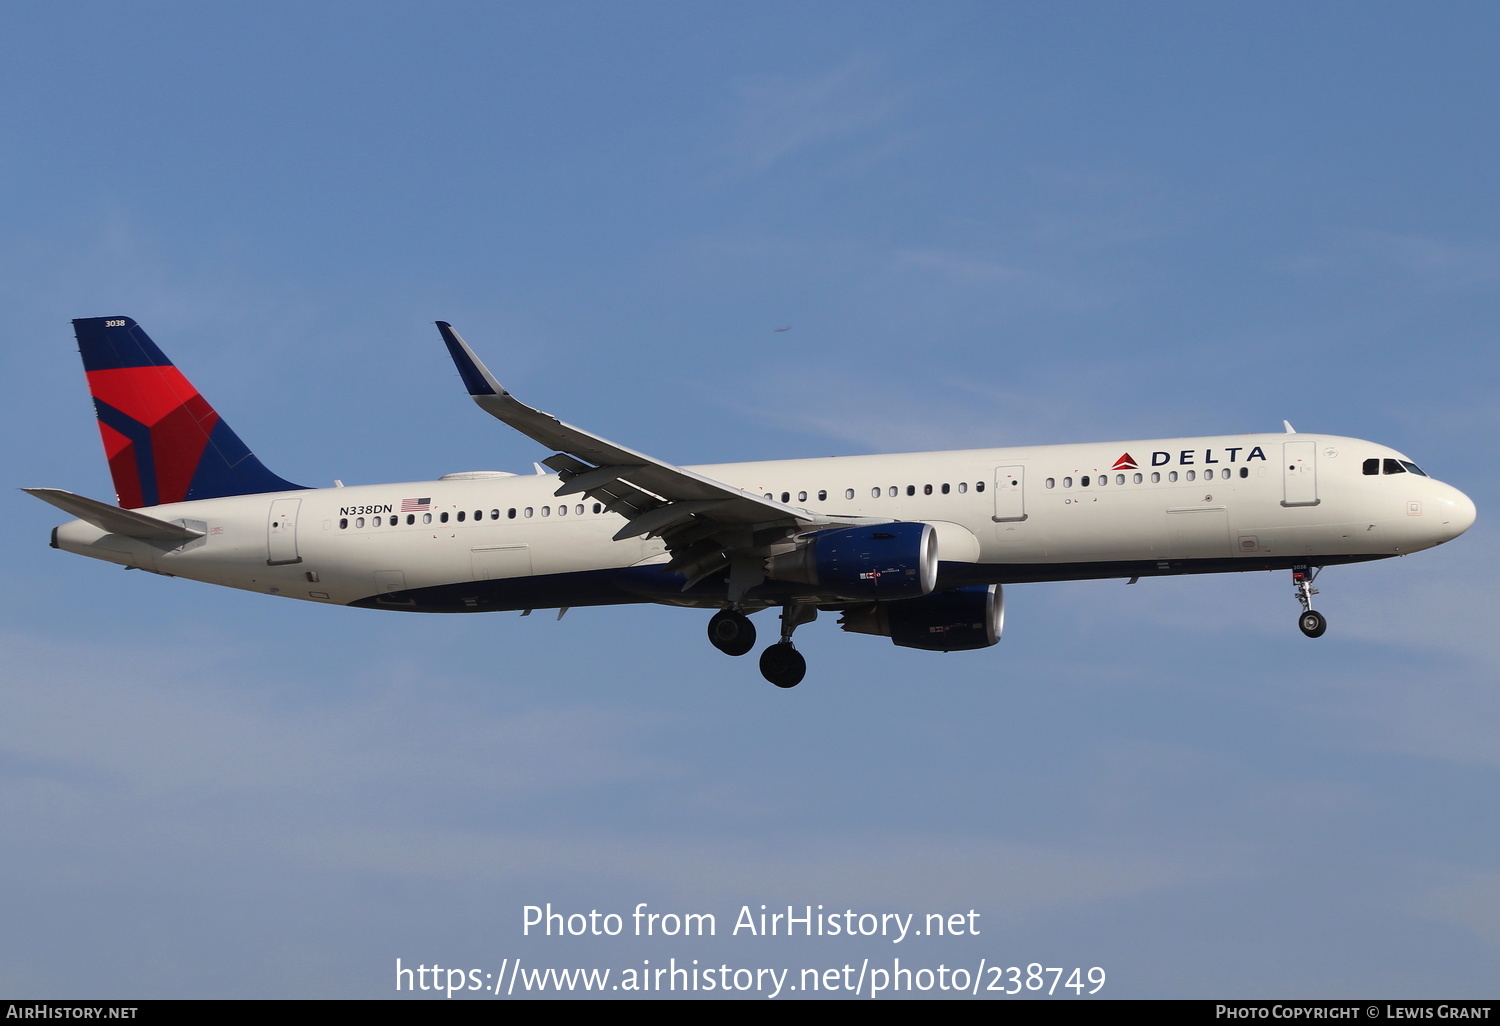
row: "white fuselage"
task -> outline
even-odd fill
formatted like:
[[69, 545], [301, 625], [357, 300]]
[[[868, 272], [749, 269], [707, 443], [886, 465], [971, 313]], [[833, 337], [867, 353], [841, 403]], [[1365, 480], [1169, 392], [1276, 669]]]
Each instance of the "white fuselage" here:
[[[1366, 474], [1366, 460], [1406, 460], [1388, 447], [1351, 438], [1305, 434], [1261, 434], [741, 463], [689, 468], [706, 476], [816, 513], [925, 522], [937, 526], [942, 587], [963, 584], [1281, 568], [1389, 557], [1428, 548], [1458, 536], [1474, 521], [1474, 505], [1459, 490], [1416, 472]], [[667, 559], [659, 538], [612, 539], [625, 520], [581, 495], [557, 498], [558, 476], [481, 474], [424, 482], [252, 494], [155, 506], [141, 512], [205, 531], [204, 537], [176, 547], [113, 535], [80, 520], [57, 528], [54, 544], [69, 551], [179, 577], [318, 602], [439, 611], [536, 608], [647, 600], [713, 605], [720, 601], [724, 585], [705, 583], [687, 594], [649, 566]], [[769, 581], [758, 595], [767, 604], [794, 587]]]

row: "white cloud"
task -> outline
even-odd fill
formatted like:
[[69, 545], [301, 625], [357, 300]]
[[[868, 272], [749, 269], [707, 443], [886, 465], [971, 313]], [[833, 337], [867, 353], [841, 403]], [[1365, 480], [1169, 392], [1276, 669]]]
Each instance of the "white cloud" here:
[[1500, 948], [1500, 873], [1479, 871], [1456, 867], [1441, 867], [1435, 871], [1441, 880], [1412, 902], [1412, 911], [1420, 916], [1461, 928], [1491, 947]]
[[1436, 237], [1367, 230], [1344, 233], [1327, 240], [1322, 246], [1292, 258], [1286, 264], [1292, 270], [1317, 276], [1346, 275], [1351, 272], [1388, 271], [1438, 290], [1493, 284], [1500, 280], [1500, 244], [1457, 242]]
[[743, 106], [739, 126], [729, 141], [729, 152], [737, 162], [756, 172], [765, 171], [794, 154], [836, 140], [859, 136], [887, 123], [902, 106], [897, 96], [879, 83], [877, 64], [867, 57], [856, 57], [821, 75], [800, 78], [782, 77], [743, 86], [739, 92]]

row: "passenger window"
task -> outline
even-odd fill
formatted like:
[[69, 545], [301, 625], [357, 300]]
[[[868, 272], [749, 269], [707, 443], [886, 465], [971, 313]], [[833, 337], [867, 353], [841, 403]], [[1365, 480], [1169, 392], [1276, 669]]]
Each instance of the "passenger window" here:
[[878, 498], [882, 495], [881, 490], [878, 486], [871, 489], [871, 498]]
[[924, 487], [924, 495], [929, 495], [933, 494], [933, 486], [930, 484], [926, 484]]
[[906, 489], [906, 494], [909, 496], [915, 496], [915, 485], [908, 485]]
[[846, 500], [852, 500], [855, 495], [854, 488], [848, 488], [845, 492]]
[[1071, 488], [1073, 485], [1073, 478], [1070, 476], [1068, 476], [1063, 478], [1063, 488]]
[[585, 508], [584, 504], [577, 504], [575, 511], [575, 515], [582, 516], [585, 512]]
[[1188, 470], [1185, 475], [1185, 481], [1194, 481], [1197, 473], [1193, 470]]
[[782, 492], [780, 501], [784, 504], [790, 502], [790, 494], [787, 492]]
[[340, 529], [347, 529], [349, 522], [347, 518], [341, 518], [340, 523]]
[[941, 493], [945, 495], [950, 494], [950, 485], [947, 483], [943, 483], [941, 486]]
[[958, 485], [958, 491], [961, 495], [967, 492], [967, 482], [960, 482]]
[[1160, 483], [1161, 479], [1161, 474], [1158, 472], [1153, 472], [1151, 475], [1151, 483]]
[[378, 527], [382, 526], [382, 518], [379, 516], [375, 516], [372, 520], [372, 527]]
[[1178, 472], [1172, 471], [1168, 473], [1168, 482], [1176, 482], [1178, 479]]
[[407, 514], [407, 524], [412, 526], [415, 522], [415, 514]]
[[531, 507], [526, 507], [523, 512], [523, 516], [526, 518], [533, 518], [534, 509]]
[[985, 488], [985, 483], [982, 481], [980, 481], [975, 483], [975, 490], [979, 492], [983, 492]]
[[549, 506], [543, 506], [541, 509], [541, 516], [545, 518], [550, 516], [551, 511]]
[[1054, 489], [1056, 485], [1056, 479], [1050, 477], [1046, 479], [1045, 486], [1048, 489]]
[[1143, 484], [1143, 475], [1140, 473], [1135, 473], [1133, 476], [1133, 483], [1138, 484]]
[[899, 489], [898, 486], [890, 486], [888, 490], [889, 497], [897, 497], [899, 493]]
[[1098, 475], [1097, 483], [1100, 487], [1109, 485], [1109, 478], [1107, 474]]
[[566, 516], [568, 512], [568, 506], [564, 504], [560, 504], [558, 508], [558, 516]]
[[355, 521], [355, 528], [363, 528], [365, 525], [365, 517], [358, 517]]
[[807, 501], [807, 491], [798, 491], [798, 501], [803, 502]]
[[466, 518], [466, 511], [458, 511], [456, 518], [458, 522], [464, 522]]
[[1239, 468], [1239, 476], [1243, 479], [1249, 477], [1249, 471], [1247, 466], [1243, 466]]
[[1116, 477], [1116, 485], [1123, 485], [1125, 482], [1125, 476], [1122, 474], [1118, 474]]
[[1079, 483], [1080, 487], [1089, 487], [1091, 479], [1090, 475], [1085, 475], [1079, 478]]
[[441, 523], [447, 523], [449, 519], [449, 513], [445, 511], [440, 514], [439, 519]]
[[507, 519], [515, 519], [517, 515], [517, 508], [509, 508], [507, 511]]

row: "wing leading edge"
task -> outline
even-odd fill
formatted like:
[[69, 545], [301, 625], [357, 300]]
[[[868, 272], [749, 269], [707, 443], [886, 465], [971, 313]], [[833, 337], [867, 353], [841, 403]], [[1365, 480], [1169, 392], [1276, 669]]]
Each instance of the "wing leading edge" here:
[[437, 325], [472, 399], [481, 409], [557, 453], [541, 463], [557, 471], [563, 483], [555, 495], [585, 494], [628, 519], [614, 538], [661, 536], [672, 557], [662, 570], [685, 575], [684, 589], [741, 561], [755, 563], [731, 572], [731, 594], [760, 582], [763, 558], [791, 545], [792, 537], [823, 526], [874, 522], [867, 518], [833, 517], [775, 501], [620, 446], [519, 401], [506, 390], [446, 321]]

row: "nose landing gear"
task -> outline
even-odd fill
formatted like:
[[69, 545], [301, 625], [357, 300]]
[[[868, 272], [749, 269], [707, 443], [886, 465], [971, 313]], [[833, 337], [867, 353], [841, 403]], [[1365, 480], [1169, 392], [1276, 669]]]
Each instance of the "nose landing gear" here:
[[1322, 568], [1310, 568], [1305, 565], [1293, 566], [1293, 579], [1296, 595], [1303, 609], [1298, 621], [1299, 628], [1306, 637], [1315, 638], [1322, 636], [1327, 628], [1327, 621], [1323, 614], [1311, 609], [1311, 596], [1319, 593], [1312, 583]]

